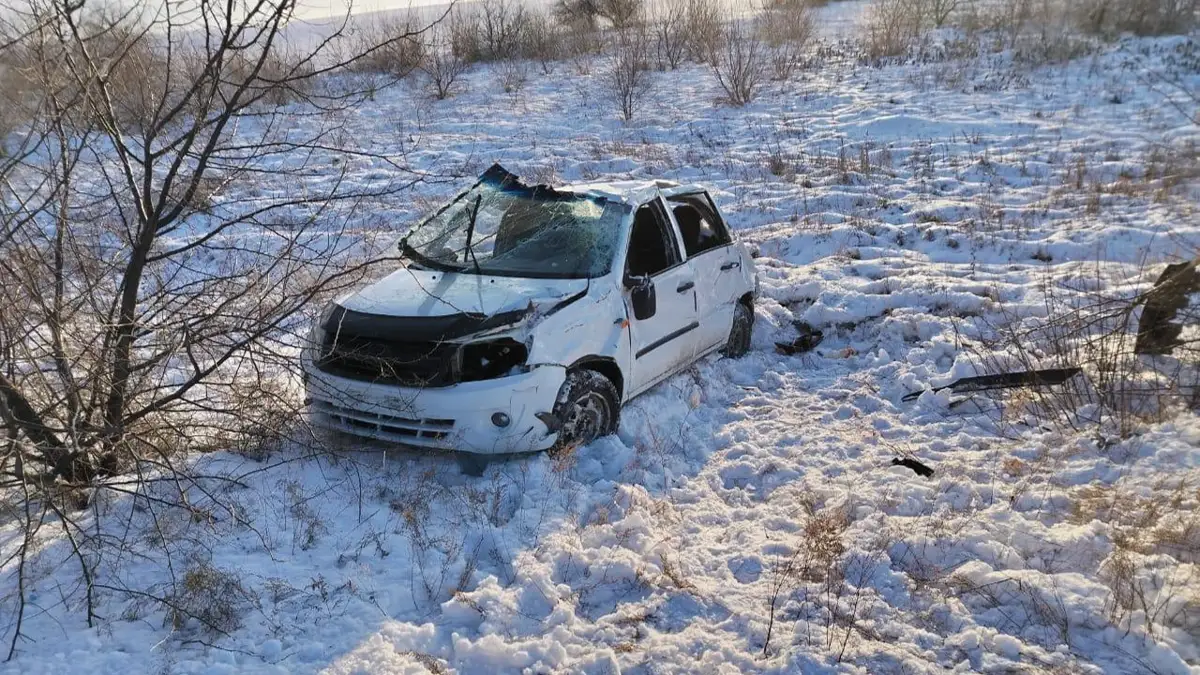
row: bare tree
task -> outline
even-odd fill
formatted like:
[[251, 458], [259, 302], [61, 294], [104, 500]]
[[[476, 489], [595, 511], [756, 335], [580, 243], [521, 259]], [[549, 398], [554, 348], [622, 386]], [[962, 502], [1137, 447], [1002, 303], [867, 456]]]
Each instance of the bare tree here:
[[959, 6], [961, 0], [924, 0], [923, 5], [924, 13], [927, 19], [932, 22], [933, 26], [937, 28], [942, 28], [949, 19], [951, 15]]
[[529, 25], [529, 12], [518, 0], [481, 0], [479, 10], [479, 23], [486, 60], [510, 59], [519, 55], [521, 47], [525, 40]]
[[642, 0], [557, 0], [554, 6], [555, 11], [565, 23], [577, 24], [581, 22], [592, 24], [602, 20], [606, 21], [618, 30], [632, 25], [642, 19], [643, 11]]
[[[422, 26], [414, 16], [406, 16], [400, 19], [382, 19], [359, 28], [352, 49], [370, 54], [355, 64], [356, 71], [391, 74], [403, 77], [417, 69], [425, 58], [425, 43], [421, 40]], [[385, 45], [381, 48], [370, 49], [375, 45]]]
[[[17, 648], [25, 602], [26, 562], [40, 554], [35, 532], [51, 523], [71, 546], [70, 563], [79, 565], [89, 621], [99, 580], [94, 550], [109, 541], [71, 514], [101, 492], [142, 494], [156, 480], [198, 486], [178, 459], [180, 450], [229, 447], [231, 439], [249, 429], [271, 434], [295, 422], [294, 363], [313, 304], [357, 282], [372, 270], [371, 240], [354, 234], [364, 209], [423, 179], [392, 157], [375, 155], [345, 132], [345, 112], [396, 79], [343, 77], [369, 59], [423, 32], [396, 31], [369, 45], [351, 40], [345, 21], [306, 46], [290, 45], [283, 35], [296, 7], [294, 0], [132, 4], [101, 12], [60, 0], [37, 0], [10, 11], [0, 29], [0, 63], [22, 86], [10, 94], [18, 126], [0, 164], [0, 342], [0, 485], [23, 495], [26, 541], [17, 548], [17, 596], [0, 604], [16, 608], [9, 626], [10, 658]], [[371, 184], [352, 181], [349, 156], [390, 164], [396, 178]], [[178, 491], [170, 506], [187, 509], [187, 496]]]
[[758, 33], [769, 49], [768, 55], [774, 78], [778, 80], [789, 79], [802, 62], [804, 52], [815, 30], [815, 24], [812, 12], [807, 2], [801, 1], [792, 1], [771, 6], [764, 10], [756, 19], [758, 23]]
[[459, 84], [462, 77], [469, 68], [469, 62], [456, 40], [463, 34], [460, 21], [465, 20], [459, 15], [453, 15], [449, 27], [439, 25], [427, 31], [428, 41], [425, 48], [425, 57], [419, 66], [431, 95], [438, 100], [443, 100], [452, 95]]
[[547, 75], [551, 74], [554, 62], [560, 59], [564, 54], [564, 36], [561, 30], [554, 24], [546, 13], [538, 11], [529, 11], [528, 28], [522, 50], [522, 56], [535, 60], [540, 64], [543, 74]]
[[716, 0], [687, 0], [686, 21], [687, 51], [691, 59], [698, 62], [709, 62], [721, 42], [723, 29], [722, 11]]
[[[867, 55], [875, 59], [902, 55], [915, 43], [921, 33], [923, 19], [920, 5], [914, 6], [913, 0], [877, 0], [867, 8], [865, 26]], [[1018, 2], [1026, 2], [1029, 0], [1014, 0]]]
[[739, 20], [733, 19], [726, 24], [720, 43], [714, 46], [710, 62], [717, 81], [725, 92], [727, 100], [733, 105], [742, 106], [752, 101], [766, 78], [766, 56], [764, 46], [746, 23]]
[[652, 86], [652, 74], [649, 69], [649, 37], [645, 30], [629, 29], [618, 34], [615, 51], [606, 79], [606, 83], [610, 93], [617, 103], [623, 119], [627, 121], [632, 119], [637, 109], [641, 107]]
[[688, 37], [688, 0], [666, 0], [660, 9], [653, 30], [657, 55], [660, 65], [674, 70], [681, 64], [687, 51]]

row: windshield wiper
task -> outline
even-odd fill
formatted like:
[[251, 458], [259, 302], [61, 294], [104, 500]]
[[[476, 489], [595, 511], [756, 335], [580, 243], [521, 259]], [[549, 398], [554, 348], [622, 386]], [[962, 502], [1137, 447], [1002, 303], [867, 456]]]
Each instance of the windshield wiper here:
[[460, 271], [458, 267], [453, 265], [424, 256], [411, 246], [408, 241], [406, 236], [399, 241], [399, 248], [403, 256], [415, 261], [422, 266], [436, 270], [446, 272], [451, 272]]
[[477, 195], [475, 201], [470, 217], [466, 234], [465, 241], [466, 252], [470, 255], [473, 261], [476, 274], [481, 275], [480, 266], [472, 246], [472, 239], [476, 224], [476, 220], [481, 203], [482, 195]]

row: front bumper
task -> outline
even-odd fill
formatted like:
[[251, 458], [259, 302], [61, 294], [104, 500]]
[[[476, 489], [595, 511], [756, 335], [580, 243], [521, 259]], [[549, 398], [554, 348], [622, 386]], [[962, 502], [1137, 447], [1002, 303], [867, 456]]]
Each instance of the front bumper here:
[[[537, 451], [551, 447], [557, 436], [535, 414], [551, 412], [565, 376], [564, 367], [551, 365], [535, 367], [528, 372], [492, 380], [462, 383], [445, 387], [420, 389], [372, 383], [335, 376], [317, 369], [308, 357], [303, 362], [307, 397], [310, 402], [311, 421], [316, 426], [363, 437], [423, 448], [464, 451], [479, 454], [496, 454]], [[510, 423], [504, 427], [495, 426], [491, 417], [498, 412], [509, 416]]]

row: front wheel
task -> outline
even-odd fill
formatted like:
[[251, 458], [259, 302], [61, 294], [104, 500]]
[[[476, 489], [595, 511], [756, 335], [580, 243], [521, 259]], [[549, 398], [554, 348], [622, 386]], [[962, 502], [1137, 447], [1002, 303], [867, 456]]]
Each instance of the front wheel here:
[[616, 431], [619, 415], [619, 395], [614, 384], [606, 377], [597, 372], [589, 370], [574, 370], [569, 372], [556, 400], [553, 412], [560, 424], [556, 441], [550, 449], [550, 454], [556, 456], [570, 451]]
[[721, 353], [728, 358], [739, 358], [750, 351], [754, 317], [753, 307], [739, 301], [735, 305], [734, 315], [730, 333], [726, 345], [722, 348]]

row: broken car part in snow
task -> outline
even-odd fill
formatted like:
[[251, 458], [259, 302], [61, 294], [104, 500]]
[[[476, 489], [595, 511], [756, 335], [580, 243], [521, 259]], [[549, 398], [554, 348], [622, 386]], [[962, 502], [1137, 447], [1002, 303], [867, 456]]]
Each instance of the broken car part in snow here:
[[802, 321], [793, 321], [793, 325], [800, 335], [790, 343], [780, 342], [775, 343], [777, 353], [785, 355], [791, 355], [810, 351], [820, 344], [824, 336], [823, 332]]
[[757, 277], [750, 254], [730, 232], [705, 189], [662, 181], [628, 181], [554, 188], [527, 184], [496, 164], [474, 183], [397, 242], [406, 264], [382, 280], [339, 299], [322, 316], [302, 357], [314, 424], [340, 432], [419, 447], [498, 455], [550, 449], [575, 432], [566, 410], [603, 410], [602, 423], [587, 426], [582, 443], [615, 430], [620, 405], [708, 354], [735, 344], [743, 352], [750, 342], [743, 329], [733, 341], [735, 318], [752, 312]]
[[915, 400], [926, 391], [938, 391], [949, 389], [956, 393], [1015, 388], [1059, 385], [1082, 372], [1079, 367], [1069, 367], [986, 375], [962, 378], [949, 384], [909, 393], [903, 396], [901, 400], [905, 402]]
[[926, 465], [912, 458], [893, 458], [891, 464], [895, 466], [902, 466], [910, 469], [920, 476], [927, 478], [934, 476], [934, 470]]
[[1143, 310], [1139, 322], [1134, 350], [1135, 354], [1159, 355], [1171, 353], [1179, 344], [1179, 337], [1183, 329], [1182, 323], [1174, 323], [1179, 311], [1190, 304], [1190, 296], [1200, 292], [1200, 273], [1197, 269], [1200, 258], [1189, 262], [1167, 265], [1150, 291], [1145, 294]]

